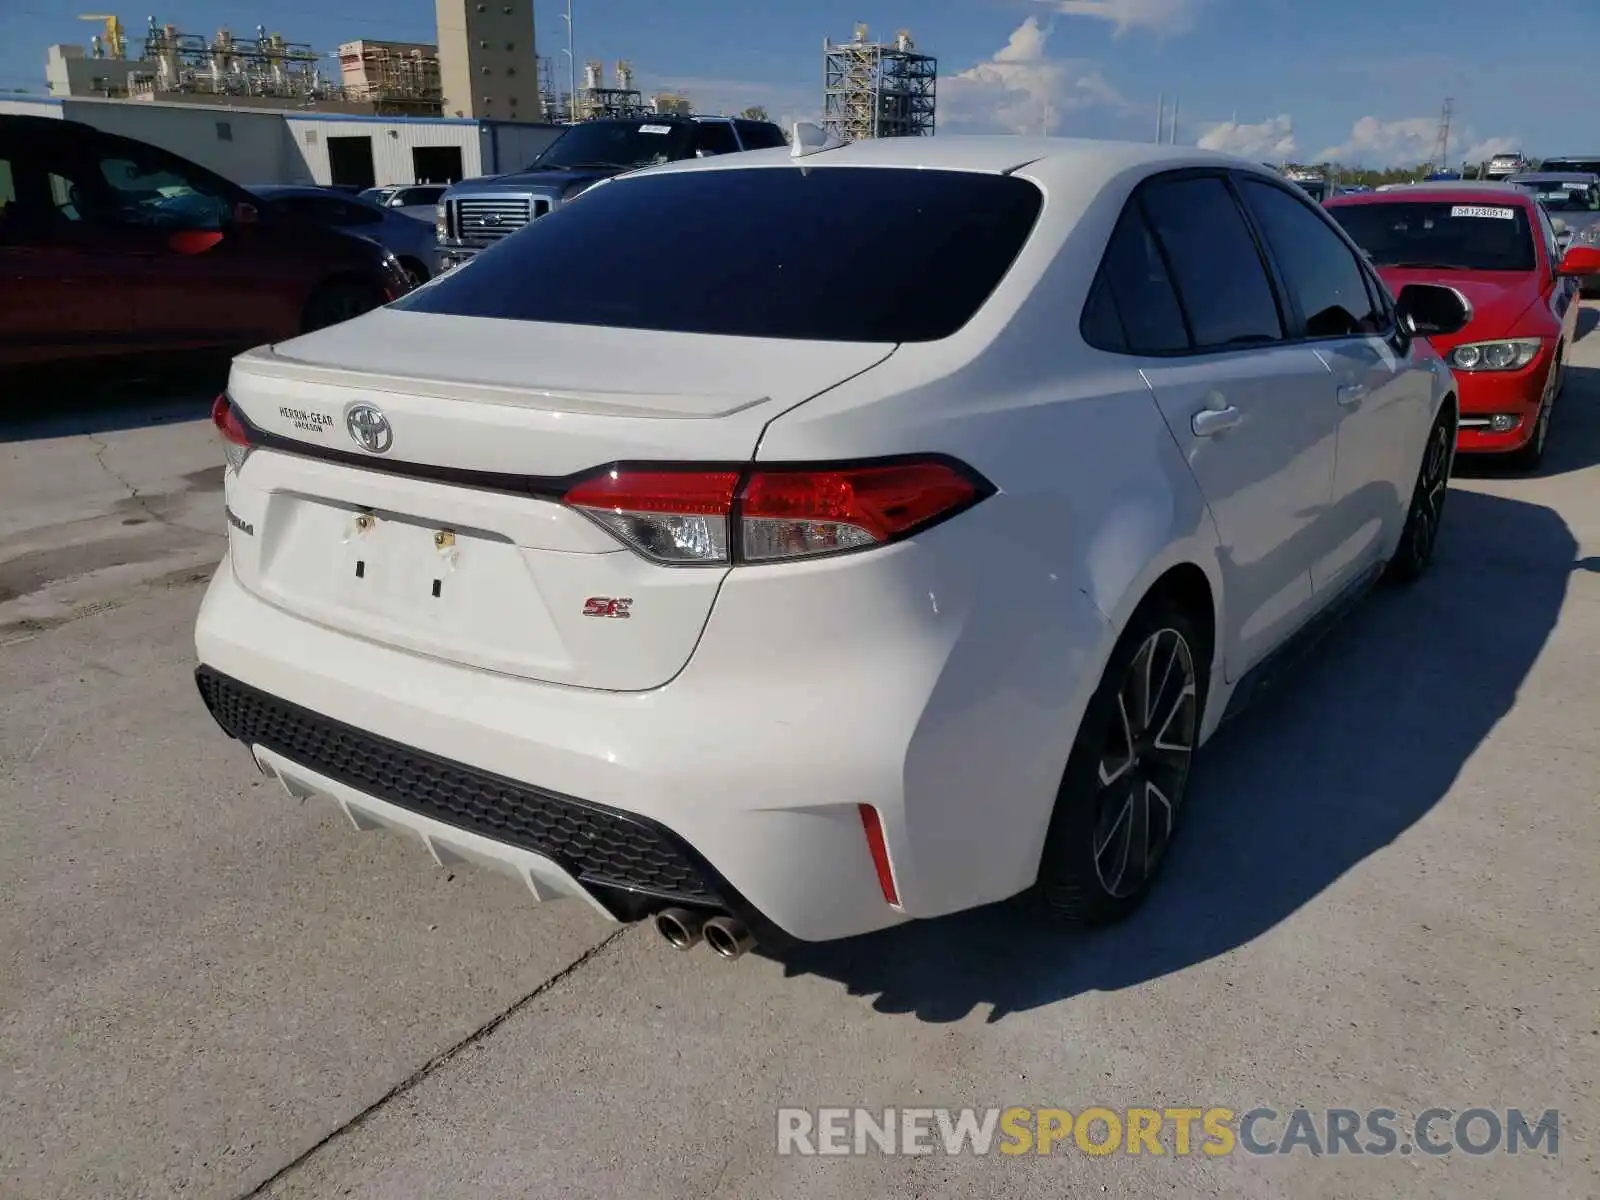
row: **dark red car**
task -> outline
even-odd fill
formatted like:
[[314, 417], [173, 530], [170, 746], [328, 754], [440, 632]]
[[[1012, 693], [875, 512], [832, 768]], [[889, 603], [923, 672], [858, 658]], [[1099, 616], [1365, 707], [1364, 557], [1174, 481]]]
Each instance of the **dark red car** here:
[[374, 242], [333, 231], [277, 222], [262, 213], [245, 190], [186, 160], [152, 146], [72, 121], [0, 114], [0, 366], [167, 350], [245, 347], [282, 339], [359, 314], [404, 294], [410, 285], [390, 254]]
[[1450, 366], [1459, 385], [1459, 452], [1505, 454], [1520, 466], [1533, 468], [1543, 456], [1551, 412], [1562, 385], [1569, 349], [1576, 335], [1581, 282], [1600, 274], [1600, 246], [1574, 245], [1563, 257], [1548, 215], [1529, 191], [1503, 184], [1437, 183], [1329, 199], [1325, 208], [1363, 249], [1393, 293], [1410, 283], [1447, 284], [1469, 302], [1473, 317], [1461, 332], [1429, 339]]

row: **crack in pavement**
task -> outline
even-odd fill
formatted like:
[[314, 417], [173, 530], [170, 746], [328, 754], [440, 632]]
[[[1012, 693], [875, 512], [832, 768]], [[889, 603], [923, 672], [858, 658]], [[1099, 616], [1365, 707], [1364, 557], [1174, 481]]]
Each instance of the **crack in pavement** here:
[[585, 966], [628, 932], [633, 926], [623, 925], [586, 951], [570, 964], [509, 1005], [476, 1029], [429, 1060], [383, 1095], [327, 1134], [263, 1181], [238, 1196], [235, 1200], [254, 1200], [310, 1160], [324, 1148], [344, 1136], [355, 1131], [390, 1104], [422, 1083], [469, 1048], [486, 1038], [506, 1021]]
[[130, 499], [151, 519], [161, 525], [170, 527], [174, 524], [154, 509], [138, 487], [123, 477], [106, 462], [104, 456], [112, 447], [98, 434], [91, 432], [84, 435], [94, 448], [93, 457], [104, 473], [123, 488], [127, 492]]

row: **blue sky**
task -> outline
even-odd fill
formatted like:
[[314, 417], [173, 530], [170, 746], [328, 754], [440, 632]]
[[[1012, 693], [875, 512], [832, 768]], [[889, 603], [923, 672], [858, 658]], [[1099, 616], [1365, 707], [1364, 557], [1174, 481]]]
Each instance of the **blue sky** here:
[[[1179, 95], [1178, 138], [1265, 158], [1315, 159], [1332, 150], [1342, 161], [1369, 166], [1413, 162], [1429, 155], [1445, 95], [1456, 98], [1452, 158], [1520, 147], [1532, 155], [1600, 151], [1600, 4], [1593, 0], [1449, 0], [1413, 5], [1379, 0], [854, 0], [574, 0], [578, 59], [631, 60], [644, 88], [683, 90], [705, 112], [762, 104], [777, 118], [813, 117], [820, 106], [822, 41], [847, 39], [858, 20], [884, 39], [908, 25], [920, 50], [939, 56], [941, 131], [1050, 132], [1060, 135], [1154, 137], [1157, 94]], [[432, 41], [434, 0], [172, 1], [121, 12], [136, 38], [149, 11], [191, 33], [226, 26], [244, 35], [258, 24], [326, 51], [357, 37]], [[74, 18], [82, 11], [105, 11], [105, 0], [0, 0], [0, 89], [41, 87], [45, 45], [87, 41], [96, 29]], [[535, 1], [540, 54], [556, 55], [565, 45], [564, 0]]]

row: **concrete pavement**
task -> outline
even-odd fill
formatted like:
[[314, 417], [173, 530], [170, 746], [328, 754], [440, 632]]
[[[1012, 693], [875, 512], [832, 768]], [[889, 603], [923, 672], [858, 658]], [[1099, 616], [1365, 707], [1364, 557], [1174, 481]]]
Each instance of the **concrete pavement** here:
[[[1133, 921], [1094, 936], [1062, 937], [1002, 908], [774, 959], [673, 953], [647, 928], [615, 930], [575, 904], [533, 905], [513, 883], [477, 871], [442, 872], [399, 837], [361, 834], [259, 781], [242, 750], [215, 731], [193, 691], [189, 635], [204, 569], [222, 550], [215, 448], [197, 395], [153, 425], [128, 414], [89, 420], [89, 432], [0, 442], [0, 871], [11, 886], [0, 937], [0, 1196], [574, 1197], [1147, 1196], [1595, 1196], [1600, 1084], [1600, 911], [1596, 671], [1600, 656], [1600, 333], [1589, 333], [1555, 422], [1548, 464], [1536, 479], [1474, 469], [1453, 485], [1439, 564], [1414, 591], [1379, 594], [1338, 631], [1285, 691], [1212, 744], [1164, 885]], [[793, 1158], [773, 1153], [776, 1107], [886, 1106], [1325, 1107], [1561, 1109], [1559, 1156], [1095, 1156]]]

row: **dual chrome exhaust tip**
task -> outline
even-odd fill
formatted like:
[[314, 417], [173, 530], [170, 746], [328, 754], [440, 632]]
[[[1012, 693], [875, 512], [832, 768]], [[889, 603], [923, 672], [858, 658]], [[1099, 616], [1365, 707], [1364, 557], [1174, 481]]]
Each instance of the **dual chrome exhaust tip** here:
[[669, 908], [655, 915], [655, 927], [664, 939], [677, 950], [689, 950], [703, 941], [719, 956], [730, 961], [740, 958], [755, 946], [756, 940], [744, 923], [730, 916], [716, 915], [708, 917], [705, 913], [683, 908]]

